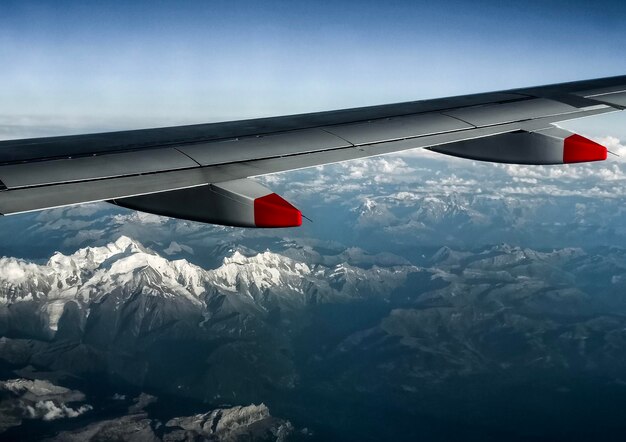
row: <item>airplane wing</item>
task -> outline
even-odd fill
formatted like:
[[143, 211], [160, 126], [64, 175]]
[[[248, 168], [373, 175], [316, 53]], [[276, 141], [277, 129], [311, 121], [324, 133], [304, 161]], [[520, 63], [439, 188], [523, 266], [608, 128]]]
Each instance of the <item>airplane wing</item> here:
[[197, 125], [6, 141], [0, 142], [0, 213], [6, 215], [88, 202], [106, 201], [142, 211], [205, 222], [246, 227], [285, 227], [301, 225], [301, 214], [293, 205], [254, 181], [250, 177], [424, 147], [445, 154], [485, 161], [528, 164], [558, 164], [606, 159], [607, 149], [591, 141], [558, 128], [553, 123], [621, 110], [626, 107], [626, 76], [615, 77], [437, 99], [306, 114]]

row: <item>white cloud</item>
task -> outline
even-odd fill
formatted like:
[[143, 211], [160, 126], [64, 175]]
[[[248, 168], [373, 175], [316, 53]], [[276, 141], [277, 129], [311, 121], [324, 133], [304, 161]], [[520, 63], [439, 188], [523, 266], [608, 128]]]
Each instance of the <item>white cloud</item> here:
[[66, 403], [84, 401], [85, 397], [82, 392], [53, 384], [46, 380], [11, 379], [6, 381], [0, 382], [0, 389], [4, 390], [13, 394], [15, 398], [15, 405], [24, 412], [22, 417], [32, 419], [41, 419], [48, 421], [64, 418], [73, 418], [81, 415], [93, 409], [92, 405], [84, 404], [74, 409]]
[[615, 161], [622, 162], [626, 162], [626, 145], [622, 144], [618, 138], [611, 136], [602, 137], [596, 138], [593, 140], [604, 146], [610, 151], [618, 155], [617, 157], [613, 155], [609, 155], [609, 159]]
[[33, 419], [41, 419], [48, 421], [64, 418], [73, 418], [81, 415], [94, 408], [90, 405], [83, 405], [75, 409], [63, 404], [57, 404], [51, 400], [37, 401], [34, 405], [23, 405], [23, 409], [27, 413], [27, 417]]

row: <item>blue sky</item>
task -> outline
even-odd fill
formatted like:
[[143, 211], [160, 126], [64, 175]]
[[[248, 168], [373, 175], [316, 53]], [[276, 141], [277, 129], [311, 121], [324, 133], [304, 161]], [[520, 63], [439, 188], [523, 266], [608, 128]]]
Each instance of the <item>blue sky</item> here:
[[[422, 99], [582, 79], [626, 74], [626, 3], [596, 2], [591, 9], [586, 2], [529, 2], [507, 5], [485, 1], [468, 2], [442, 1], [435, 4], [402, 1], [313, 3], [300, 1], [226, 2], [44, 2], [0, 0], [0, 139], [227, 120]], [[323, 202], [332, 214], [341, 204], [350, 223], [361, 204], [373, 198], [383, 207], [421, 210], [422, 200], [398, 203], [393, 195], [408, 191], [419, 196], [437, 196], [443, 200], [484, 195], [496, 201], [520, 201], [527, 211], [533, 197], [550, 207], [555, 196], [562, 195], [558, 221], [573, 219], [570, 212], [581, 207], [599, 214], [606, 226], [621, 230], [626, 180], [626, 112], [563, 124], [567, 128], [596, 138], [623, 156], [601, 163], [553, 168], [486, 164], [454, 159], [421, 151], [310, 170], [264, 177], [268, 186], [312, 214], [322, 193], [336, 199]], [[87, 243], [103, 236], [99, 228], [84, 228], [82, 219], [73, 235]], [[3, 218], [4, 231], [11, 232], [10, 225], [27, 226], [39, 213]], [[50, 225], [59, 231], [66, 230], [65, 211], [49, 211]], [[324, 237], [325, 222], [315, 222], [300, 234]], [[526, 222], [544, 221], [543, 215], [523, 213]], [[141, 230], [131, 224], [128, 234], [141, 235]], [[495, 209], [484, 216], [501, 216]], [[412, 229], [414, 219], [408, 218], [407, 229]], [[94, 210], [81, 207], [66, 210]]]
[[[148, 1], [126, 2], [6, 1], [0, 2], [0, 124], [44, 124], [104, 129], [224, 120], [402, 101], [621, 74], [626, 73], [626, 6], [621, 2], [544, 1], [519, 2], [509, 5], [487, 1], [468, 2], [448, 1], [435, 2], [393, 1], [380, 2], [242, 1]], [[607, 127], [625, 127], [625, 117], [614, 117]], [[615, 135], [626, 139], [626, 129], [616, 129]], [[604, 125], [589, 125], [606, 135]]]

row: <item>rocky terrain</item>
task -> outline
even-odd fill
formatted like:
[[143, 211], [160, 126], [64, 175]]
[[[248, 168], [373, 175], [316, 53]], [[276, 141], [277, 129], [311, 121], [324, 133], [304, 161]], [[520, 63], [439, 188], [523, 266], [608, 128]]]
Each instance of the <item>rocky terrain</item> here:
[[[158, 401], [157, 397], [143, 393], [129, 402], [125, 396], [117, 394], [112, 399], [123, 403], [130, 402], [125, 412], [119, 416], [100, 420], [96, 417], [92, 417], [87, 425], [76, 424], [74, 429], [61, 431], [47, 440], [51, 442], [75, 442], [108, 440], [125, 441], [144, 441], [165, 442], [207, 440], [216, 441], [247, 441], [251, 440], [283, 442], [296, 431], [289, 421], [271, 416], [268, 408], [263, 404], [214, 409], [206, 413], [189, 416], [173, 417], [163, 424], [160, 420], [151, 416], [147, 408]], [[3, 398], [0, 402], [0, 435], [13, 427], [18, 427], [26, 422], [63, 420], [74, 419], [86, 413], [97, 414], [91, 405], [82, 404], [74, 408], [70, 405], [84, 402], [86, 398], [82, 392], [65, 388], [46, 380], [34, 380], [19, 378], [0, 383], [0, 389]]]
[[190, 416], [174, 417], [163, 424], [160, 420], [152, 418], [145, 408], [158, 399], [153, 396], [143, 394], [135, 399], [135, 404], [130, 406], [127, 414], [120, 417], [93, 422], [79, 429], [61, 432], [48, 440], [52, 442], [75, 442], [109, 440], [131, 441], [176, 442], [207, 440], [220, 442], [255, 441], [267, 441], [284, 442], [295, 430], [289, 421], [271, 416], [268, 408], [264, 404], [215, 409], [207, 413]]
[[[421, 259], [419, 267], [394, 254], [369, 254], [359, 249], [331, 249], [295, 241], [282, 241], [276, 252], [241, 246], [222, 249], [222, 259], [207, 269], [180, 257], [189, 245], [177, 243], [158, 253], [125, 235], [106, 245], [53, 254], [47, 261], [0, 258], [0, 365], [3, 375], [2, 429], [9, 440], [26, 435], [71, 440], [127, 438], [136, 431], [146, 440], [247, 440], [320, 439], [376, 440], [391, 435], [398, 440], [410, 440], [421, 434], [427, 440], [453, 439], [449, 419], [471, 440], [529, 439], [547, 414], [555, 423], [547, 433], [554, 438], [582, 439], [611, 433], [624, 421], [618, 402], [626, 396], [626, 277], [626, 250], [618, 247], [536, 250], [503, 244], [459, 251], [444, 246]], [[615, 410], [597, 417], [604, 430], [565, 424], [586, 414], [589, 400], [600, 401], [597, 410]], [[147, 405], [141, 391], [160, 398]], [[526, 421], [528, 432], [511, 431]], [[395, 421], [393, 430], [377, 423]], [[281, 418], [272, 417], [268, 410], [264, 403]], [[131, 396], [144, 399], [129, 404]]]
[[4, 431], [12, 427], [21, 425], [24, 419], [41, 419], [45, 421], [67, 418], [74, 418], [92, 410], [92, 406], [88, 404], [82, 404], [74, 408], [68, 403], [79, 403], [85, 401], [85, 395], [81, 392], [56, 385], [46, 380], [34, 380], [18, 378], [0, 382], [0, 390], [2, 397], [0, 404], [0, 431]]

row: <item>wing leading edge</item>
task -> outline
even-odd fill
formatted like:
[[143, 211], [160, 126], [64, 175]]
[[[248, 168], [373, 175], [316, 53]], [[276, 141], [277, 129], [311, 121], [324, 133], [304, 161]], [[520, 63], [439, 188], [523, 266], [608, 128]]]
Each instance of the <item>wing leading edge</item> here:
[[[421, 147], [446, 154], [486, 161], [532, 164], [555, 164], [606, 159], [606, 149], [582, 137], [556, 128], [553, 124], [566, 120], [621, 110], [626, 106], [626, 76], [607, 78], [491, 93], [318, 113], [210, 124], [73, 136], [5, 141], [0, 143], [0, 212], [5, 215], [87, 202], [115, 200], [120, 205], [171, 216], [230, 225], [273, 227], [271, 223], [258, 226], [250, 216], [258, 190], [248, 177], [384, 154]], [[216, 189], [241, 188], [242, 183], [248, 183], [238, 197], [246, 200], [246, 189], [250, 191], [247, 216], [241, 219], [223, 202], [215, 200]], [[179, 198], [207, 206], [197, 214], [172, 204], [173, 190]], [[281, 211], [279, 203], [266, 210]], [[286, 224], [299, 225], [293, 220]]]

